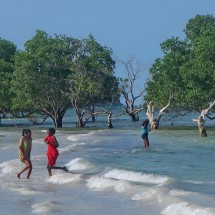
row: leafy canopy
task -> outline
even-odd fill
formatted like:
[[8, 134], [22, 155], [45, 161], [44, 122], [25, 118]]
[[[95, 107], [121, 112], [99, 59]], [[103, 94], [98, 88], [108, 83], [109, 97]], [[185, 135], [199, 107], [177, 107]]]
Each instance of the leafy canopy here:
[[186, 36], [186, 38], [182, 41], [177, 38], [172, 38], [167, 40], [161, 44], [161, 48], [164, 54], [162, 58], [156, 60], [150, 69], [151, 79], [147, 84], [146, 90], [147, 94], [145, 97], [146, 101], [154, 100], [153, 101], [156, 107], [162, 107], [168, 100], [170, 93], [174, 93], [174, 100], [173, 105], [175, 109], [191, 110], [191, 111], [195, 110], [199, 111], [203, 108], [208, 107], [208, 103], [214, 100], [215, 96], [215, 90], [214, 86], [215, 80], [215, 18], [210, 15], [202, 16], [198, 15], [194, 18], [189, 20], [184, 31]]

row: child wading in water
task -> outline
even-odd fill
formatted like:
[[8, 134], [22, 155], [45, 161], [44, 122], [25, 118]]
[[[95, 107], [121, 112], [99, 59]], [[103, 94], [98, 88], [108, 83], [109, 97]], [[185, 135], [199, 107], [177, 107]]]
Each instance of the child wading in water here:
[[48, 163], [47, 167], [49, 176], [53, 176], [52, 175], [51, 169], [61, 169], [67, 172], [67, 168], [65, 167], [61, 167], [55, 166], [57, 158], [59, 154], [57, 149], [59, 146], [58, 142], [55, 136], [54, 137], [55, 131], [55, 129], [53, 128], [49, 128], [47, 131], [47, 135], [44, 139], [45, 143], [46, 143], [48, 148], [47, 153]]
[[32, 168], [32, 164], [30, 159], [30, 155], [32, 146], [32, 142], [31, 131], [30, 129], [23, 129], [22, 133], [22, 137], [20, 138], [19, 145], [19, 158], [22, 162], [26, 164], [26, 165], [17, 175], [17, 176], [20, 180], [20, 176], [24, 171], [28, 170], [27, 177], [28, 180], [31, 174]]
[[148, 131], [149, 120], [147, 119], [145, 119], [142, 124], [142, 136], [143, 142], [145, 147], [149, 147]]

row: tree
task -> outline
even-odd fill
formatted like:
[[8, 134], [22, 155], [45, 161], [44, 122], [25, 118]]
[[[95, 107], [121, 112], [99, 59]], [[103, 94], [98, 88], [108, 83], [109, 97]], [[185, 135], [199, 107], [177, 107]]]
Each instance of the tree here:
[[[191, 19], [188, 23], [185, 32], [187, 32], [188, 44], [190, 50], [190, 55], [188, 60], [184, 64], [181, 69], [181, 74], [183, 77], [184, 84], [187, 86], [185, 90], [187, 103], [193, 108], [191, 109], [201, 112], [201, 109], [205, 109], [208, 105], [208, 103], [214, 101], [215, 90], [214, 86], [215, 76], [215, 19], [210, 16], [201, 16], [197, 15], [195, 19]], [[200, 30], [196, 34], [196, 25]]]
[[13, 74], [12, 87], [13, 92], [16, 96], [13, 100], [13, 108], [16, 110], [23, 110], [31, 113], [38, 112], [47, 115], [52, 118], [56, 127], [62, 127], [62, 119], [70, 103], [69, 94], [69, 87], [67, 77], [70, 72], [69, 68], [70, 56], [72, 54], [72, 50], [70, 47], [76, 40], [62, 36], [49, 37], [44, 31], [36, 31], [36, 35], [30, 40], [25, 43], [25, 50], [17, 53], [15, 57], [15, 70]]
[[147, 82], [146, 94], [145, 98], [147, 102], [153, 100], [156, 109], [157, 108], [164, 106], [171, 92], [174, 96], [172, 103], [172, 109], [175, 111], [196, 111], [200, 112], [204, 109], [208, 107], [208, 103], [214, 101], [215, 90], [214, 86], [215, 78], [215, 18], [210, 15], [204, 16], [197, 15], [194, 19], [189, 20], [184, 31], [187, 37], [182, 41], [177, 38], [168, 39], [168, 40], [161, 44], [161, 48], [164, 54], [163, 58], [156, 60], [150, 70], [151, 80]]
[[65, 112], [72, 103], [78, 117], [80, 128], [84, 125], [82, 121], [85, 106], [93, 105], [98, 102], [109, 101], [115, 86], [117, 86], [113, 74], [114, 62], [111, 57], [111, 51], [106, 48], [99, 45], [91, 35], [88, 39], [80, 40], [62, 35], [56, 35], [53, 37], [48, 36], [44, 31], [37, 31], [35, 36], [30, 40], [25, 43], [25, 50], [17, 53], [15, 57], [15, 69], [12, 82], [12, 89], [16, 96], [13, 100], [13, 108], [16, 110], [23, 110], [31, 113], [38, 112], [46, 115], [52, 118], [56, 127], [62, 127], [62, 122]]
[[126, 113], [127, 114], [131, 117], [132, 121], [138, 121], [139, 119], [138, 114], [142, 109], [143, 111], [143, 106], [142, 101], [138, 103], [138, 99], [142, 97], [145, 90], [143, 87], [137, 91], [135, 87], [136, 87], [137, 81], [140, 77], [140, 75], [144, 70], [143, 66], [138, 62], [135, 62], [135, 61], [134, 57], [130, 57], [127, 61], [123, 62], [119, 62], [124, 66], [126, 77], [127, 78], [120, 78], [119, 81], [120, 85], [119, 86], [119, 91], [123, 98], [123, 107]]
[[83, 118], [86, 112], [85, 111], [86, 108], [94, 107], [96, 104], [101, 103], [110, 102], [118, 96], [116, 95], [118, 84], [114, 75], [115, 62], [112, 58], [112, 51], [106, 47], [102, 47], [99, 43], [98, 44], [92, 36], [91, 34], [87, 39], [81, 40], [76, 51], [75, 58], [72, 63], [70, 79], [71, 91], [71, 99], [72, 105], [76, 113], [78, 120], [77, 127], [84, 127], [87, 121], [84, 122]]
[[14, 55], [16, 52], [16, 46], [12, 42], [0, 38], [0, 83], [0, 109], [4, 116], [6, 112], [11, 112], [11, 103], [13, 95], [12, 94], [10, 90], [10, 83], [12, 76], [14, 62], [13, 59]]
[[169, 110], [173, 96], [174, 95], [170, 94], [169, 100], [167, 105], [165, 107], [161, 108], [159, 112], [157, 117], [155, 117], [153, 102], [151, 100], [147, 106], [147, 110], [146, 114], [148, 117], [150, 124], [151, 130], [154, 130], [159, 128], [160, 122], [161, 119], [163, 115], [169, 112]]

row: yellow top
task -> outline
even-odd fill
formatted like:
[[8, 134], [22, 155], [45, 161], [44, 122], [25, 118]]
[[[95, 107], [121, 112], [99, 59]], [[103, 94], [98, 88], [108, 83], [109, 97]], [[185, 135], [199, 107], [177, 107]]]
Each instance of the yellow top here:
[[30, 155], [32, 144], [32, 138], [28, 139], [24, 136], [20, 138], [19, 147], [19, 157], [21, 161], [28, 160], [30, 160]]

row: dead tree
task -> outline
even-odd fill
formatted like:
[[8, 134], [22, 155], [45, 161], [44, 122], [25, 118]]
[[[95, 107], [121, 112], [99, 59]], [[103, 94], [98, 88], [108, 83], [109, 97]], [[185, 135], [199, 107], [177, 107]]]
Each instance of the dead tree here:
[[103, 110], [103, 111], [94, 112], [90, 114], [89, 115], [89, 116], [85, 118], [84, 127], [88, 121], [92, 116], [101, 115], [107, 115], [108, 128], [113, 128], [112, 121], [112, 112], [107, 110]]
[[211, 109], [212, 110], [215, 106], [215, 101], [214, 99], [213, 103], [211, 103], [207, 109], [202, 110], [200, 115], [198, 119], [193, 119], [193, 121], [197, 122], [198, 127], [200, 136], [203, 137], [207, 137], [207, 133], [204, 125], [205, 123], [205, 117]]
[[147, 107], [147, 110], [146, 115], [147, 115], [150, 122], [151, 128], [151, 130], [154, 130], [159, 128], [160, 121], [162, 117], [165, 113], [169, 112], [169, 108], [171, 104], [171, 102], [173, 98], [173, 94], [171, 92], [170, 94], [168, 104], [159, 111], [157, 118], [155, 118], [154, 113], [154, 108], [153, 103], [154, 102], [150, 101]]
[[122, 96], [123, 102], [122, 100], [123, 105], [123, 109], [124, 109], [126, 114], [127, 114], [131, 117], [132, 121], [139, 121], [138, 113], [143, 110], [143, 105], [141, 100], [137, 106], [136, 104], [139, 99], [141, 99], [145, 91], [145, 87], [142, 87], [138, 90], [136, 90], [137, 85], [137, 81], [140, 80], [140, 74], [145, 70], [146, 70], [139, 62], [135, 62], [135, 58], [131, 57], [125, 62], [119, 62], [124, 66], [126, 77], [125, 79], [120, 79], [120, 83], [119, 90], [120, 88], [120, 93]]

